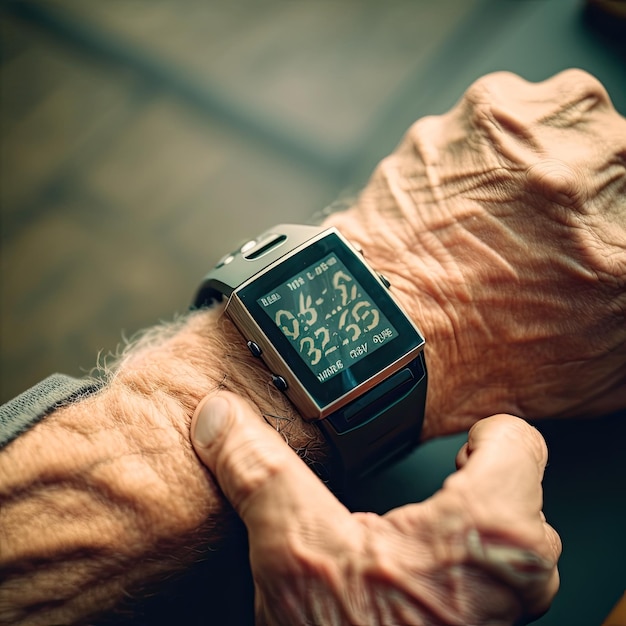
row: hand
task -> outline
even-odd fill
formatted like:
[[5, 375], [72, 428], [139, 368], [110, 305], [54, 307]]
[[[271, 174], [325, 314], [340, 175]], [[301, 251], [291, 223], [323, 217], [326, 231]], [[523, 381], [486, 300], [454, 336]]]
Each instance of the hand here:
[[396, 151], [382, 162], [353, 210], [331, 217], [327, 223], [337, 225], [348, 237], [360, 243], [373, 265], [389, 277], [395, 292], [425, 334], [430, 375], [424, 438], [466, 430], [479, 418], [499, 411], [529, 418], [600, 415], [626, 407], [626, 120], [615, 111], [601, 83], [582, 71], [570, 70], [541, 83], [532, 84], [510, 73], [496, 73], [480, 79], [469, 88], [457, 106], [445, 115], [423, 118], [412, 127]]
[[504, 414], [482, 420], [471, 429], [468, 442], [456, 457], [459, 471], [447, 479], [441, 491], [424, 503], [404, 506], [381, 516], [369, 513], [350, 513], [284, 443], [280, 436], [241, 398], [224, 392], [208, 397], [198, 406], [192, 425], [192, 438], [197, 454], [215, 476], [225, 494], [248, 528], [250, 557], [256, 592], [255, 603], [258, 624], [286, 625], [301, 624], [510, 624], [521, 617], [537, 616], [547, 609], [558, 587], [557, 560], [561, 550], [559, 537], [543, 518], [541, 481], [547, 457], [545, 443], [536, 430], [521, 420]]

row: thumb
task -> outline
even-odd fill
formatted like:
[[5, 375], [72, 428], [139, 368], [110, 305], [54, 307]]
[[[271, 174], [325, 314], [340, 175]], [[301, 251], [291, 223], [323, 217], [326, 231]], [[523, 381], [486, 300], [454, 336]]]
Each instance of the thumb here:
[[313, 499], [327, 503], [334, 499], [323, 484], [279, 435], [245, 399], [228, 392], [222, 392], [207, 397], [199, 404], [193, 417], [191, 429], [193, 445], [197, 454], [214, 476], [225, 495], [249, 529], [259, 523], [267, 523], [268, 514], [293, 514], [299, 509], [310, 506]]

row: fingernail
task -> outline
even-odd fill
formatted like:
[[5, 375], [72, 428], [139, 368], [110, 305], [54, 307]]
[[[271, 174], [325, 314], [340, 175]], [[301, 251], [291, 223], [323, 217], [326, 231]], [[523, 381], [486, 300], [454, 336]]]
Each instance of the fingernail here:
[[194, 443], [203, 447], [210, 445], [220, 434], [225, 427], [229, 419], [230, 411], [230, 404], [225, 398], [218, 396], [205, 398], [196, 409], [195, 426], [193, 434]]

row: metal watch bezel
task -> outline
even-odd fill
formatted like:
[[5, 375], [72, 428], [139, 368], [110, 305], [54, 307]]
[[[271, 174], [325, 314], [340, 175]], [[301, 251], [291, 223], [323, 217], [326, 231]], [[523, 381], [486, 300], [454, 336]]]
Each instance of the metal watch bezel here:
[[[363, 258], [360, 252], [356, 249], [336, 229], [332, 228], [320, 233], [275, 261], [234, 289], [226, 304], [226, 312], [233, 321], [245, 341], [254, 341], [262, 350], [261, 358], [271, 373], [283, 377], [287, 383], [287, 388], [284, 392], [294, 404], [305, 419], [312, 421], [323, 419], [362, 395], [415, 359], [424, 348], [425, 341], [421, 332], [389, 291], [388, 287]], [[275, 345], [250, 309], [256, 307], [242, 296], [248, 292], [257, 290], [262, 280], [269, 281], [268, 275], [275, 273], [285, 275], [287, 265], [298, 255], [306, 255], [304, 251], [313, 249], [316, 244], [322, 248], [325, 238], [331, 244], [340, 245], [344, 259], [350, 259], [351, 269], [358, 268], [360, 280], [365, 276], [370, 290], [375, 288], [380, 298], [386, 298], [388, 306], [393, 308], [393, 316], [401, 316], [402, 338], [411, 333], [410, 348], [404, 350], [398, 345], [392, 350], [394, 357], [357, 384], [329, 401], [321, 402], [309, 388], [317, 385], [313, 383], [306, 385], [301, 378], [309, 378], [303, 362], [294, 368]], [[383, 354], [372, 353], [367, 364], [381, 358]], [[283, 343], [284, 353], [292, 350]], [[364, 365], [360, 370], [368, 370]], [[297, 370], [304, 374], [299, 376]]]

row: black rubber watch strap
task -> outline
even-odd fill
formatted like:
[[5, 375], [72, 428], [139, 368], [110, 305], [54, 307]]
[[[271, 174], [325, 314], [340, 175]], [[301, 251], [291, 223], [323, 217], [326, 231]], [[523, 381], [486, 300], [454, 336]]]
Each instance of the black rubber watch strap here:
[[316, 422], [334, 451], [333, 462], [327, 479], [334, 491], [345, 491], [350, 484], [391, 464], [412, 450], [419, 442], [424, 414], [427, 385], [427, 372], [424, 356], [421, 352], [416, 359], [362, 396], [325, 419]]

